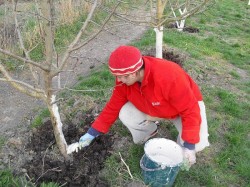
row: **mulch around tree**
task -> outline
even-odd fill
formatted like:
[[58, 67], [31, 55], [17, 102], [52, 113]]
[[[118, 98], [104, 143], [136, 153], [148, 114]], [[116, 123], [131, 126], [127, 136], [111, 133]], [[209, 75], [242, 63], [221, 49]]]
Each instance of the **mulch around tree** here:
[[[71, 162], [66, 163], [63, 158], [58, 151], [58, 149], [54, 149], [56, 145], [51, 123], [49, 120], [34, 132], [28, 145], [27, 146], [27, 151], [33, 151], [35, 154], [32, 160], [25, 164], [24, 168], [27, 170], [27, 174], [33, 183], [37, 184], [38, 186], [43, 182], [47, 183], [51, 182], [55, 182], [61, 185], [71, 187], [78, 187], [82, 186], [95, 187], [103, 187], [108, 186], [107, 182], [99, 177], [99, 172], [104, 166], [104, 162], [106, 158], [110, 156], [112, 149], [112, 145], [114, 141], [113, 135], [109, 134], [99, 136], [92, 142], [90, 146], [84, 148], [76, 153], [72, 153], [72, 158]], [[77, 142], [83, 133], [81, 128], [77, 128], [76, 126], [72, 125], [68, 125], [68, 128], [66, 132], [64, 132], [65, 138], [67, 142]]]

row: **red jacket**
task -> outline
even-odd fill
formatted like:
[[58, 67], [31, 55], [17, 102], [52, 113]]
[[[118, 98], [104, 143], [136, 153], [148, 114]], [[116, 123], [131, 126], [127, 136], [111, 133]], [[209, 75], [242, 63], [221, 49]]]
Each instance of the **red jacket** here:
[[144, 78], [141, 84], [137, 83], [130, 86], [116, 81], [116, 84], [109, 102], [108, 102], [103, 110], [92, 125], [93, 128], [102, 133], [107, 133], [109, 129], [118, 117], [120, 110], [125, 103], [129, 101], [135, 105], [137, 109], [153, 117], [172, 119], [180, 116], [182, 120], [182, 139], [187, 142], [194, 144], [199, 142], [199, 135], [201, 119], [200, 114], [200, 110], [197, 102], [202, 100], [202, 95], [197, 85], [185, 71], [177, 64], [169, 61], [152, 57], [144, 56], [143, 58], [145, 66]]

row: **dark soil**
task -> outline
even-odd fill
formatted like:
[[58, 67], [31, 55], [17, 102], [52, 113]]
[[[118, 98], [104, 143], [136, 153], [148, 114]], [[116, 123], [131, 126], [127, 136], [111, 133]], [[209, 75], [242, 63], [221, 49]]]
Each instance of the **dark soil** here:
[[[31, 162], [26, 163], [24, 167], [27, 171], [28, 176], [33, 179], [32, 183], [33, 182], [39, 186], [42, 182], [48, 183], [49, 182], [56, 182], [63, 186], [74, 187], [89, 186], [87, 187], [97, 186], [101, 187], [108, 186], [107, 182], [103, 179], [98, 176], [100, 170], [103, 168], [105, 159], [109, 156], [111, 151], [113, 142], [114, 142], [113, 135], [109, 134], [100, 136], [95, 139], [91, 144], [91, 145], [75, 153], [72, 154], [73, 160], [69, 163], [64, 162], [62, 158], [60, 160], [60, 154], [54, 150], [55, 145], [55, 141], [52, 128], [50, 121], [48, 121], [42, 126], [34, 132], [29, 144], [27, 146], [27, 151], [31, 151], [35, 153], [35, 154]], [[71, 124], [72, 125], [68, 125], [68, 129], [64, 132], [65, 138], [67, 142], [77, 142], [83, 133], [83, 129], [75, 126]]]
[[[197, 28], [195, 28], [191, 26], [184, 26], [183, 30], [184, 32], [193, 33], [198, 33], [199, 31], [199, 29]], [[166, 27], [171, 28], [172, 28], [176, 29], [177, 27], [176, 23], [171, 23], [173, 24], [170, 24]]]
[[190, 27], [184, 27], [183, 30], [185, 32], [194, 33], [198, 33], [199, 31], [199, 29], [198, 28]]
[[[163, 49], [162, 56], [162, 58], [176, 63], [182, 67], [183, 67], [183, 64], [185, 60], [185, 56], [184, 55], [177, 52], [173, 50]], [[143, 55], [147, 56], [151, 56], [155, 57], [155, 48], [150, 48], [152, 49], [145, 50], [143, 53]]]

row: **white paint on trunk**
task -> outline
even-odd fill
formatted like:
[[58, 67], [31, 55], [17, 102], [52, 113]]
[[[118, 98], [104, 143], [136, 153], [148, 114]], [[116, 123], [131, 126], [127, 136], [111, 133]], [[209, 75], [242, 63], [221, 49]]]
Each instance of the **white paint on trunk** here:
[[54, 95], [53, 94], [51, 100], [53, 104], [52, 105], [52, 110], [56, 119], [56, 128], [57, 128], [60, 135], [61, 143], [62, 141], [64, 145], [65, 143], [67, 154], [71, 154], [73, 152], [78, 152], [78, 149], [80, 149], [84, 147], [89, 145], [91, 143], [87, 141], [86, 140], [85, 144], [80, 144], [77, 142], [73, 143], [69, 145], [68, 146], [64, 136], [62, 129], [63, 124], [62, 123], [60, 117], [59, 110], [58, 112], [58, 107], [55, 101], [56, 101], [56, 96]]
[[[185, 19], [183, 19], [179, 21], [176, 21], [177, 29], [179, 31], [183, 31], [183, 29], [185, 25]], [[187, 11], [186, 6], [183, 11], [180, 9], [179, 10], [180, 14], [182, 15], [186, 13]], [[174, 16], [176, 19], [176, 15], [172, 7], [171, 8]], [[185, 17], [187, 17], [186, 15]]]
[[54, 95], [53, 94], [51, 100], [53, 104], [52, 105], [52, 110], [56, 119], [56, 127], [59, 133], [61, 141], [65, 145], [67, 152], [67, 154], [71, 154], [71, 153], [76, 151], [77, 152], [78, 152], [79, 144], [78, 142], [72, 144], [68, 146], [63, 133], [62, 128], [63, 125], [61, 121], [60, 116], [58, 109], [58, 107], [55, 101], [56, 101], [56, 96]]
[[163, 26], [160, 26], [160, 29], [157, 27], [154, 28], [154, 30], [156, 34], [156, 57], [158, 58], [162, 58], [162, 53], [163, 37]]
[[52, 96], [51, 100], [53, 104], [52, 106], [52, 110], [56, 119], [56, 125], [57, 123], [56, 128], [57, 128], [60, 135], [60, 138], [65, 145], [67, 146], [67, 144], [63, 134], [62, 127], [63, 125], [61, 121], [60, 116], [58, 109], [58, 107], [55, 101], [56, 97], [57, 96], [53, 95]]

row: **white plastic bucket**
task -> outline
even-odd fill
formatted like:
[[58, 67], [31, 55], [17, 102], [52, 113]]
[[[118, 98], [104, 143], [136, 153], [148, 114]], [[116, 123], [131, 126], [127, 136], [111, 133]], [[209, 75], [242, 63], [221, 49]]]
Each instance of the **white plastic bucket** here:
[[175, 142], [174, 141], [163, 138], [155, 138], [148, 141], [147, 141], [144, 147], [144, 151], [145, 153], [141, 159], [140, 164], [141, 167], [144, 180], [145, 183], [150, 185], [159, 187], [162, 186], [172, 186], [177, 175], [181, 165], [183, 161], [183, 157], [182, 148]]

